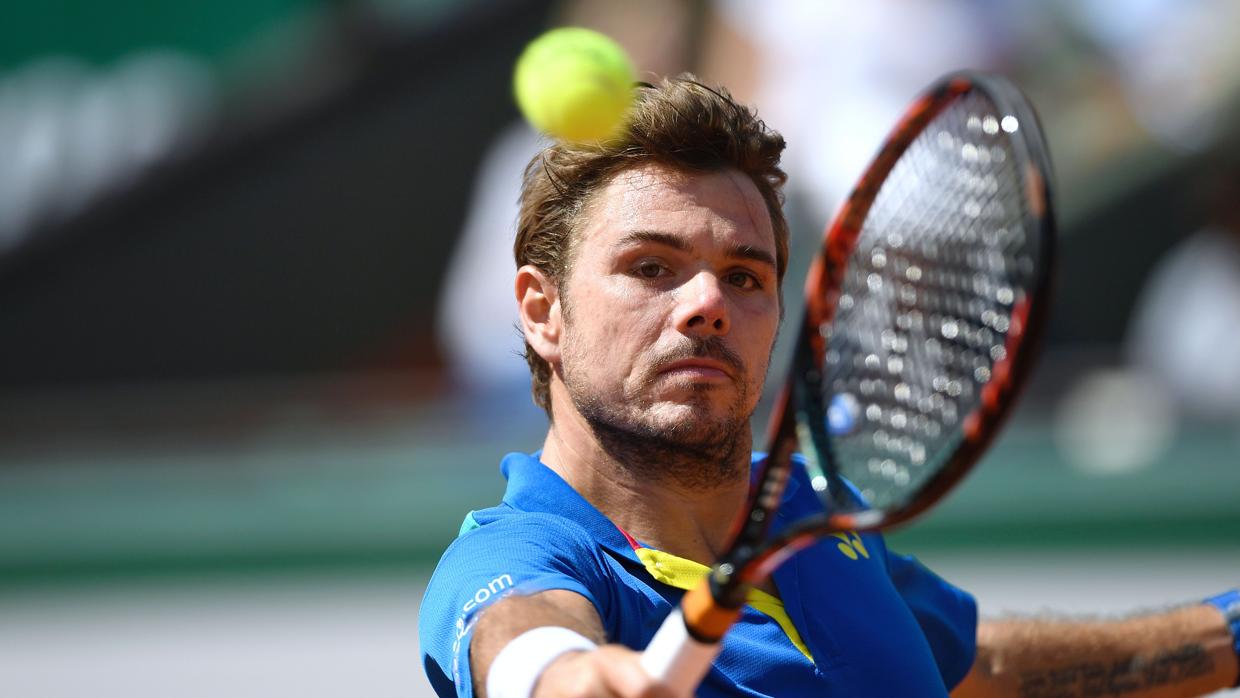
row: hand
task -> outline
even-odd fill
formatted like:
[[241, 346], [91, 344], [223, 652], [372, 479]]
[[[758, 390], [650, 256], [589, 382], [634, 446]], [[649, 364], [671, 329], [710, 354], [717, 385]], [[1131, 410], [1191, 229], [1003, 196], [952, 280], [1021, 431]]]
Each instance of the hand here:
[[688, 698], [678, 696], [668, 687], [652, 678], [639, 665], [640, 653], [618, 645], [604, 645], [593, 651], [567, 653], [548, 666], [535, 685], [533, 698]]

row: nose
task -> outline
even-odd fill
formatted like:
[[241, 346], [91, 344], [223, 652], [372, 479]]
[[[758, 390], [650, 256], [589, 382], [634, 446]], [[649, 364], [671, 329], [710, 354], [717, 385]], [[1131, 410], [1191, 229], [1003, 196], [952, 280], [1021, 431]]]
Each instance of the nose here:
[[705, 336], [726, 334], [730, 328], [730, 321], [727, 298], [721, 284], [721, 280], [712, 273], [704, 271], [695, 276], [680, 289], [677, 301], [676, 320], [677, 327], [682, 333]]

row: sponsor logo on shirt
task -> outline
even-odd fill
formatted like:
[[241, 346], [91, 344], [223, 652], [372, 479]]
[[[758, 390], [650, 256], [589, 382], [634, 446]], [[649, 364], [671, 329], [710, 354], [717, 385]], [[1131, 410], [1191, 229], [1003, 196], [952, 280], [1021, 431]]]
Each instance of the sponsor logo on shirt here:
[[484, 585], [478, 588], [462, 607], [462, 612], [456, 621], [452, 651], [453, 655], [452, 670], [454, 681], [459, 687], [461, 682], [460, 669], [460, 650], [462, 642], [472, 629], [477, 620], [477, 616], [469, 618], [470, 614], [477, 609], [513, 586], [514, 582], [512, 577], [505, 573], [491, 580]]
[[462, 606], [462, 611], [467, 614], [503, 591], [513, 586], [513, 580], [511, 576], [507, 574], [503, 574], [498, 577], [490, 581], [485, 585], [476, 590], [473, 596]]

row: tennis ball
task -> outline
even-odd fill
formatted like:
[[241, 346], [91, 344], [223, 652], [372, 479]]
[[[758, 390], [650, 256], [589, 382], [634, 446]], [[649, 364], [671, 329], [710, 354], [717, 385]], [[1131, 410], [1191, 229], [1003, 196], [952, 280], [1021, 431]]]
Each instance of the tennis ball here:
[[633, 99], [634, 73], [631, 62], [621, 47], [605, 35], [583, 28], [568, 27], [549, 30], [527, 45], [517, 62], [514, 74], [515, 97], [522, 114], [534, 127], [555, 138], [574, 143], [599, 142], [618, 134]]

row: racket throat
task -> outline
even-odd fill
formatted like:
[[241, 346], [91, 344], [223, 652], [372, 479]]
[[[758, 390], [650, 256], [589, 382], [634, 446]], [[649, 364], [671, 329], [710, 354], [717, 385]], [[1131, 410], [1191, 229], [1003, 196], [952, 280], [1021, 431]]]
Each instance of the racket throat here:
[[713, 573], [705, 582], [688, 591], [680, 604], [687, 632], [696, 641], [709, 644], [718, 643], [739, 617], [749, 590], [748, 585], [733, 581], [721, 586], [716, 579], [717, 574]]

